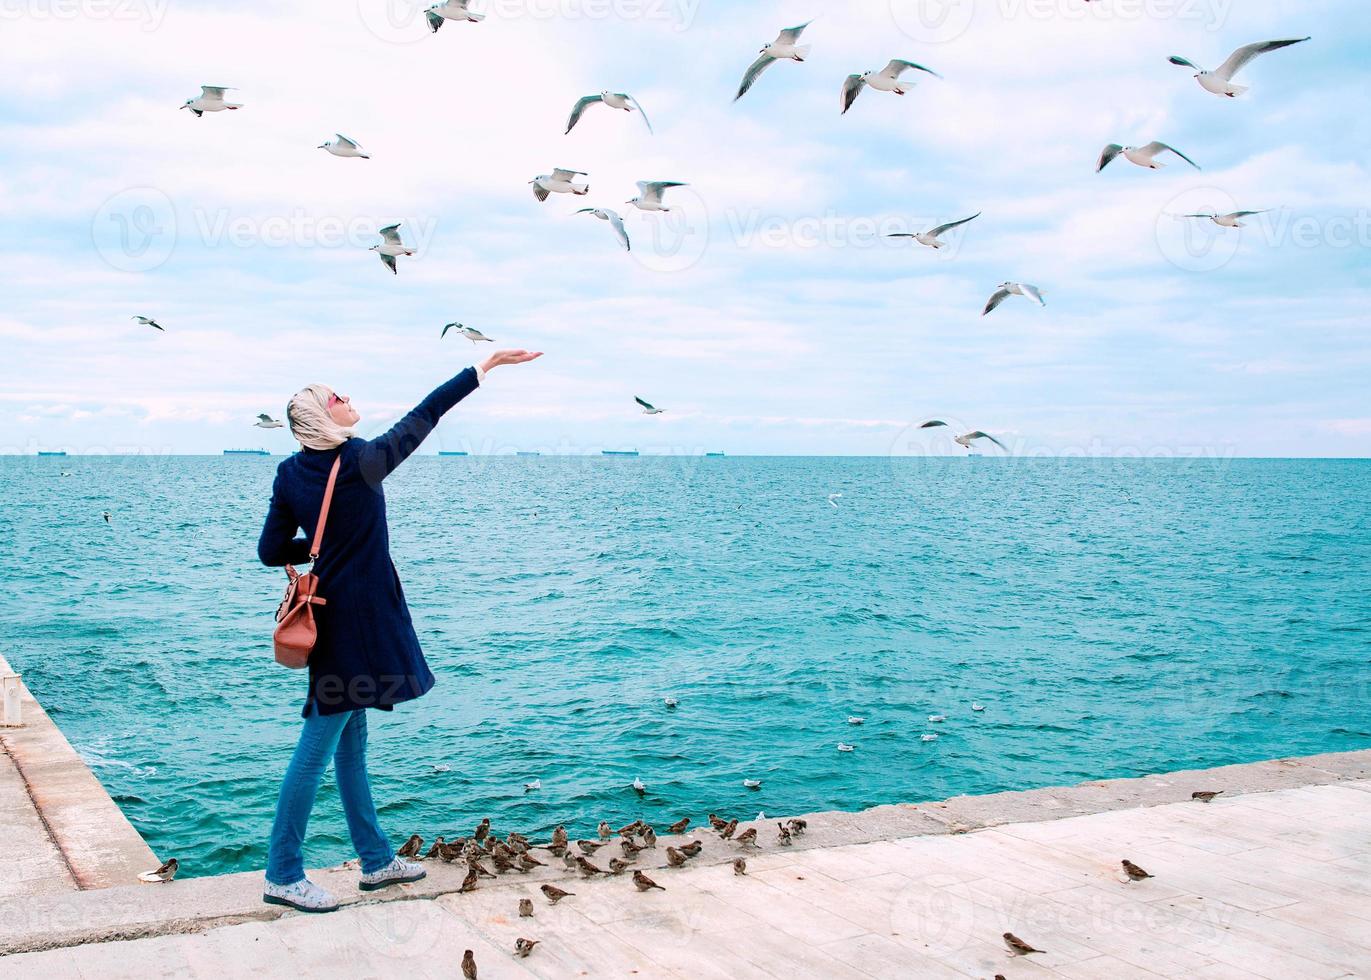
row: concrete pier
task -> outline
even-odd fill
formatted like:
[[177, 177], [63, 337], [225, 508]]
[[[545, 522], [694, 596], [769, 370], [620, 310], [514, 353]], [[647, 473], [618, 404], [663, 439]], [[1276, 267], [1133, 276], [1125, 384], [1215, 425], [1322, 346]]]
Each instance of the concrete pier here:
[[[0, 849], [6, 857], [0, 864], [0, 898], [46, 895], [135, 883], [138, 874], [158, 865], [155, 856], [37, 701], [21, 683], [19, 691], [21, 727], [0, 727]], [[0, 675], [13, 673], [7, 661], [0, 656]]]
[[[310, 875], [349, 904], [337, 913], [309, 917], [260, 904], [261, 876], [256, 873], [0, 899], [0, 973], [7, 977], [292, 976], [451, 978], [465, 949], [474, 950], [482, 977], [881, 978], [1097, 977], [1330, 978], [1371, 974], [1371, 750], [950, 800], [808, 816], [810, 831], [790, 848], [777, 846], [774, 822], [759, 825], [760, 850], [746, 850], [706, 830], [661, 842], [637, 863], [667, 890], [639, 894], [627, 876], [581, 880], [557, 867], [483, 883], [474, 894], [457, 894], [463, 868], [431, 861], [426, 881], [370, 894], [359, 893], [352, 869], [318, 869]], [[704, 853], [683, 870], [662, 868], [665, 845], [693, 837], [704, 841]], [[1000, 938], [1008, 930], [1046, 952], [1012, 958]], [[576, 894], [553, 908], [537, 890], [549, 880]], [[531, 957], [516, 960], [512, 946], [519, 935], [541, 940]], [[1129, 882], [1119, 867], [1127, 857], [1155, 876]], [[1194, 790], [1223, 790], [1210, 804], [1191, 801]], [[747, 875], [735, 876], [729, 864], [740, 853], [748, 858]], [[535, 917], [518, 918], [517, 902], [533, 898]]]

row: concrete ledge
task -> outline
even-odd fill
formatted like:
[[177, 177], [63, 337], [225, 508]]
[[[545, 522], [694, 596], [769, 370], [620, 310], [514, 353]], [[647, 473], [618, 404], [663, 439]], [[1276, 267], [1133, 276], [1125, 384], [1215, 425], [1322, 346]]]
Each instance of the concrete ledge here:
[[[137, 876], [159, 865], [157, 858], [26, 687], [21, 690], [23, 725], [17, 728], [0, 728], [0, 748], [9, 756], [23, 780], [40, 820], [70, 871], [73, 880], [79, 889], [102, 889], [136, 882]], [[8, 663], [0, 656], [0, 672], [10, 671]]]
[[[830, 812], [808, 814], [809, 830], [787, 853], [886, 840], [970, 833], [1010, 823], [1032, 823], [1117, 810], [1190, 803], [1190, 793], [1199, 789], [1223, 790], [1224, 798], [1371, 778], [1371, 750], [1080, 784], [1076, 786], [953, 798], [943, 802], [884, 806], [856, 813]], [[138, 938], [203, 931], [230, 923], [278, 919], [285, 911], [261, 904], [262, 875], [254, 872], [149, 885], [142, 884], [0, 903], [0, 955]], [[311, 877], [352, 906], [431, 898], [457, 892], [464, 868], [430, 861], [425, 881], [368, 895], [356, 891], [357, 872], [341, 868], [312, 870]], [[576, 877], [552, 867], [527, 875], [512, 874], [482, 886], [482, 891], [513, 889]], [[720, 840], [706, 828], [700, 835], [706, 847], [693, 866], [702, 868], [727, 863], [741, 852], [739, 846]], [[682, 838], [663, 838], [656, 853], [644, 853], [639, 865], [646, 870], [661, 866], [665, 845], [693, 837], [689, 833]], [[773, 821], [758, 825], [763, 853], [777, 853]]]

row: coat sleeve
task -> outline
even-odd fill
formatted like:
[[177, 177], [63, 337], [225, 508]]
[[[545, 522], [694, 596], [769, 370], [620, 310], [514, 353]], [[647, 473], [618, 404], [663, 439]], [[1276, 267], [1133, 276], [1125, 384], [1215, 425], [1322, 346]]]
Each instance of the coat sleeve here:
[[433, 391], [411, 411], [384, 434], [365, 443], [361, 449], [360, 462], [362, 474], [369, 482], [375, 483], [385, 478], [415, 451], [438, 423], [444, 414], [479, 386], [475, 369], [469, 367]]
[[271, 499], [265, 523], [259, 539], [258, 550], [259, 559], [265, 566], [278, 567], [288, 564], [305, 564], [309, 559], [309, 541], [294, 536], [300, 525], [280, 489], [281, 478], [278, 472], [274, 481]]

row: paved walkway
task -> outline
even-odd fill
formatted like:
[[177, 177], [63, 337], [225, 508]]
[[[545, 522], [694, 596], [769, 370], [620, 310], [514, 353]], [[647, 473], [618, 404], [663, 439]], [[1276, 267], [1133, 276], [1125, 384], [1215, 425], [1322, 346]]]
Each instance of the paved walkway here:
[[[763, 829], [763, 852], [750, 855], [746, 877], [736, 877], [725, 861], [740, 849], [707, 832], [699, 867], [660, 870], [661, 846], [646, 866], [667, 891], [638, 894], [626, 878], [561, 882], [576, 895], [551, 908], [537, 890], [538, 879], [501, 879], [467, 895], [453, 894], [456, 867], [438, 865], [428, 882], [389, 891], [386, 901], [355, 905], [326, 916], [295, 915], [231, 925], [232, 917], [179, 923], [175, 934], [18, 953], [0, 961], [5, 978], [236, 977], [457, 977], [463, 950], [474, 949], [481, 977], [657, 977], [858, 980], [919, 977], [1228, 978], [1327, 978], [1371, 975], [1371, 781], [1364, 770], [1368, 752], [1334, 757], [1345, 769], [1321, 785], [1299, 783], [1315, 770], [1294, 761], [1056, 790], [1055, 807], [1069, 811], [1091, 787], [1137, 784], [1137, 793], [1164, 792], [1181, 801], [1195, 788], [1226, 788], [1214, 803], [1172, 802], [1026, 821], [857, 843], [781, 849]], [[132, 893], [144, 906], [177, 902], [184, 916], [232, 879], [250, 902], [256, 875], [148, 886]], [[1288, 788], [1247, 792], [1214, 781], [1236, 770], [1260, 770], [1264, 779], [1288, 780]], [[860, 814], [812, 816], [810, 839], [845, 828]], [[1047, 952], [1013, 959], [999, 938], [1007, 929]], [[1118, 864], [1126, 856], [1156, 876], [1141, 882], [1126, 882]], [[129, 915], [127, 898], [67, 914]], [[315, 878], [346, 894], [353, 872], [317, 872]], [[526, 961], [511, 956], [518, 935], [541, 940]], [[31, 908], [28, 939], [58, 912]], [[0, 928], [0, 945], [26, 942], [22, 930]], [[535, 917], [517, 918], [520, 897], [534, 899]], [[138, 933], [129, 920], [105, 938]]]
[[0, 730], [0, 827], [3, 827], [4, 871], [0, 876], [0, 899], [25, 895], [54, 894], [74, 890], [76, 886], [69, 870], [40, 817], [17, 765], [5, 747], [3, 730]]

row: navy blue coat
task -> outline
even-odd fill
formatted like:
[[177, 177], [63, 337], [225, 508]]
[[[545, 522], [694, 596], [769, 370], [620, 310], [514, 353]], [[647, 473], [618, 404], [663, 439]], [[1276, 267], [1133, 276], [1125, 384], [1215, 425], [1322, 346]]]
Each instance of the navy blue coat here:
[[263, 565], [306, 564], [330, 469], [336, 457], [342, 461], [315, 571], [326, 606], [316, 607], [319, 640], [309, 659], [309, 692], [303, 714], [316, 704], [320, 715], [330, 715], [361, 708], [385, 708], [424, 695], [435, 682], [421, 651], [397, 573], [390, 556], [383, 480], [425, 440], [444, 414], [478, 386], [475, 369], [468, 368], [430, 394], [384, 435], [370, 441], [354, 437], [333, 450], [302, 449], [279, 464], [258, 551]]

